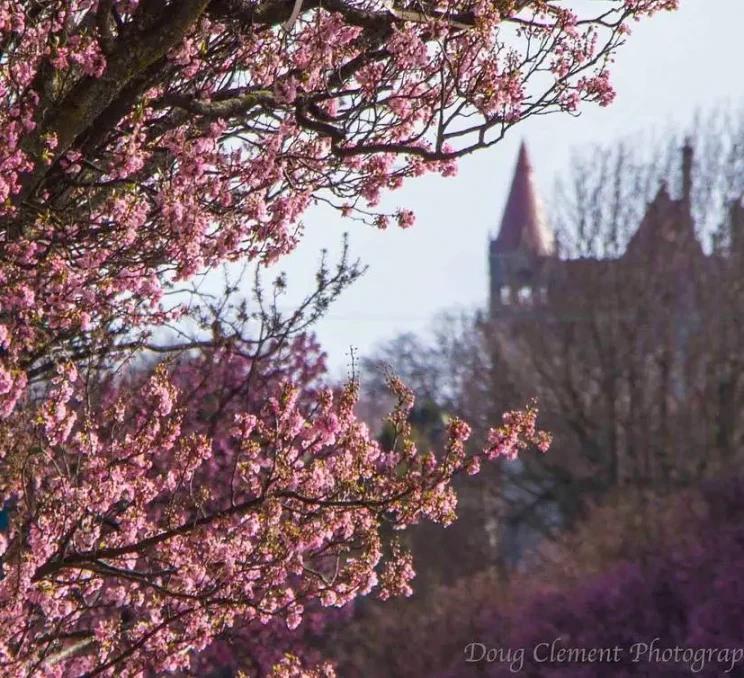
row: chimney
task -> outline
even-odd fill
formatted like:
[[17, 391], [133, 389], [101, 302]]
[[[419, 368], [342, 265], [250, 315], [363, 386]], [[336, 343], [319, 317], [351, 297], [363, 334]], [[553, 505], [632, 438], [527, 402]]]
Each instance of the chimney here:
[[732, 253], [738, 256], [744, 255], [744, 196], [737, 200], [733, 200], [730, 204], [729, 209], [729, 228], [730, 248]]
[[688, 136], [682, 149], [682, 200], [689, 205], [691, 201], [692, 187], [692, 174], [694, 155], [694, 150], [690, 139]]

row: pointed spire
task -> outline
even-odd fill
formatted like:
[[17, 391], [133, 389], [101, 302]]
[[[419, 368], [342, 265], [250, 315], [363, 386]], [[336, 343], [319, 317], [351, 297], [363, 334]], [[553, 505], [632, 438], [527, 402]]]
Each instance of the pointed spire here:
[[493, 243], [494, 251], [500, 253], [513, 252], [521, 248], [539, 256], [546, 256], [554, 254], [554, 238], [547, 224], [533, 178], [533, 172], [526, 145], [522, 142], [510, 190], [497, 239]]

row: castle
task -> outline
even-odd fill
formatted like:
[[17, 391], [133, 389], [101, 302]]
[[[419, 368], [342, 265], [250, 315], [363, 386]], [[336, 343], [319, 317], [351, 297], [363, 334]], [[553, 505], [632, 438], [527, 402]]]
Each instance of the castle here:
[[[673, 190], [664, 182], [647, 198], [652, 172], [645, 175], [644, 191], [632, 192], [639, 182], [635, 164], [623, 175], [612, 162], [608, 184], [600, 173], [582, 187], [588, 198], [572, 212], [583, 222], [567, 224], [576, 230], [555, 238], [539, 198], [527, 149], [522, 144], [497, 237], [489, 241], [490, 284], [488, 321], [481, 324], [492, 355], [488, 387], [504, 410], [536, 396], [544, 427], [554, 435], [554, 447], [546, 458], [527, 455], [503, 471], [500, 499], [504, 518], [500, 528], [491, 528], [510, 561], [578, 514], [587, 498], [592, 501], [629, 484], [657, 489], [684, 485], [732, 464], [739, 467], [744, 456], [744, 324], [744, 205], [735, 196], [738, 183], [715, 197], [722, 202], [710, 210], [703, 201], [710, 190], [703, 162], [695, 172], [692, 145], [687, 141], [664, 175], [673, 177]], [[724, 222], [704, 248], [695, 216]], [[613, 194], [615, 178], [631, 188], [619, 195], [620, 215], [602, 199]], [[566, 247], [571, 235], [588, 243], [586, 247]], [[609, 187], [603, 197], [594, 195], [595, 187]], [[593, 222], [604, 219], [611, 227], [604, 230]], [[615, 224], [623, 229], [619, 236], [612, 235]]]
[[[510, 317], [528, 312], [534, 313], [569, 292], [572, 285], [589, 276], [598, 281], [614, 272], [627, 277], [628, 269], [634, 265], [663, 272], [666, 278], [674, 283], [675, 295], [682, 292], [691, 269], [701, 270], [716, 263], [718, 256], [706, 256], [696, 234], [691, 208], [693, 149], [687, 142], [681, 151], [681, 195], [676, 198], [670, 196], [667, 184], [662, 184], [622, 254], [614, 258], [585, 257], [568, 259], [561, 256], [538, 194], [527, 149], [522, 143], [498, 234], [489, 244], [490, 297], [489, 307], [491, 319]], [[731, 207], [731, 227], [744, 223], [744, 209], [739, 201]], [[734, 249], [736, 237], [741, 228], [732, 230], [730, 247]]]

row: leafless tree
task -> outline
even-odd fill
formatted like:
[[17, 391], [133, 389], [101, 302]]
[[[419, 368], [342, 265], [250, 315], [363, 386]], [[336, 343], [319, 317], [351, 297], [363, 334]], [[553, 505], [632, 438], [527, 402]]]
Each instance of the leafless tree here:
[[[574, 159], [571, 172], [559, 188], [553, 218], [560, 254], [547, 266], [547, 297], [534, 294], [529, 302], [492, 318], [471, 316], [458, 325], [441, 323], [430, 341], [410, 336], [392, 343], [364, 364], [370, 370], [388, 362], [445, 413], [463, 415], [475, 425], [474, 442], [481, 442], [495, 415], [537, 397], [542, 425], [555, 435], [550, 454], [533, 456], [483, 476], [462, 498], [465, 515], [459, 530], [480, 529], [481, 547], [473, 552], [480, 564], [509, 561], [529, 544], [579, 520], [588, 506], [612, 492], [633, 490], [663, 492], [727, 470], [741, 461], [744, 430], [744, 327], [740, 321], [744, 314], [744, 117], [722, 112], [698, 120], [686, 139], [677, 133], [662, 143], [626, 143], [593, 150]], [[456, 549], [438, 550], [463, 559], [468, 538], [463, 534]]]

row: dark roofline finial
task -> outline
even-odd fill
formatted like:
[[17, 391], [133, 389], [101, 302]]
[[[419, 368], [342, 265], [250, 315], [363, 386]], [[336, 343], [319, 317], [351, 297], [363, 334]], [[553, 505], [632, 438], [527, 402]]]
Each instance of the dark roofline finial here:
[[691, 138], [688, 135], [682, 148], [682, 200], [689, 204], [691, 200], [692, 192], [692, 175], [694, 159], [694, 149]]

